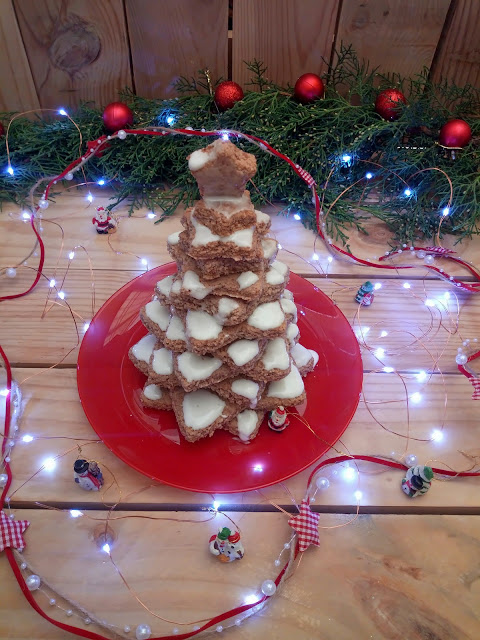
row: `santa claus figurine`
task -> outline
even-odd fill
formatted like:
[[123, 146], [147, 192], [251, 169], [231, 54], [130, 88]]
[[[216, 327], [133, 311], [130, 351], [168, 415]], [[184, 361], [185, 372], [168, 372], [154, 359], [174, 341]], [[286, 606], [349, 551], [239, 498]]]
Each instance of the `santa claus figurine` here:
[[279, 406], [277, 409], [273, 410], [269, 413], [268, 422], [268, 427], [274, 431], [279, 432], [283, 431], [289, 424], [285, 408], [283, 406]]
[[209, 549], [212, 554], [218, 557], [219, 560], [224, 563], [231, 562], [238, 559], [242, 559], [244, 555], [244, 549], [240, 539], [240, 534], [237, 530], [232, 533], [228, 527], [225, 527], [216, 535], [211, 536], [209, 543]]
[[83, 459], [77, 459], [74, 464], [74, 480], [83, 490], [90, 491], [98, 491], [103, 486], [104, 482], [103, 476], [97, 463], [94, 461], [89, 462]]
[[108, 215], [108, 211], [105, 210], [104, 207], [99, 207], [95, 210], [97, 211], [96, 215], [92, 219], [92, 223], [95, 227], [98, 234], [104, 234], [115, 233], [117, 224], [115, 220]]

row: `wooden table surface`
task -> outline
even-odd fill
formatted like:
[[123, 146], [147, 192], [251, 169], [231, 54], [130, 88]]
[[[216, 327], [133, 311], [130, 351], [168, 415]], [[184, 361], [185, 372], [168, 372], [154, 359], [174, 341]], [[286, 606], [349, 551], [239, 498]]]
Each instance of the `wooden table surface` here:
[[[95, 311], [121, 286], [145, 270], [141, 258], [148, 260], [148, 269], [171, 260], [166, 250], [166, 235], [180, 228], [181, 211], [156, 227], [143, 210], [130, 219], [122, 209], [118, 232], [108, 238], [95, 233], [90, 220], [96, 206], [108, 204], [108, 193], [98, 193], [90, 206], [81, 190], [63, 193], [44, 213], [42, 233], [46, 249], [45, 277], [29, 296], [0, 304], [0, 342], [11, 362], [23, 395], [24, 411], [12, 457], [11, 508], [17, 518], [30, 520], [24, 559], [57, 593], [57, 606], [49, 606], [50, 591], [36, 592], [38, 602], [52, 617], [87, 629], [80, 616], [65, 617], [66, 597], [117, 628], [129, 624], [133, 638], [137, 624], [150, 624], [154, 637], [192, 630], [198, 620], [214, 616], [259, 593], [261, 583], [279, 572], [274, 562], [291, 533], [287, 516], [273, 507], [302, 501], [309, 469], [285, 482], [257, 492], [219, 496], [191, 493], [150, 481], [120, 461], [101, 443], [83, 444], [97, 439], [81, 408], [76, 387], [77, 336], [71, 314], [64, 303], [54, 304], [42, 319], [50, 277], [61, 283], [68, 264], [69, 270], [62, 287], [81, 329], [92, 318], [92, 266], [95, 285]], [[320, 511], [320, 548], [307, 550], [290, 579], [263, 610], [241, 624], [222, 631], [226, 638], [247, 640], [260, 637], [297, 640], [345, 638], [462, 640], [480, 638], [480, 479], [435, 480], [427, 495], [411, 500], [400, 491], [402, 472], [361, 465], [358, 483], [345, 480], [343, 468], [326, 467], [331, 487], [317, 494], [314, 507]], [[354, 327], [361, 343], [365, 384], [357, 412], [337, 448], [351, 453], [387, 456], [417, 455], [419, 462], [460, 471], [470, 468], [479, 454], [479, 404], [471, 400], [472, 386], [457, 370], [455, 356], [464, 339], [479, 337], [480, 297], [451, 290], [445, 282], [430, 277], [419, 259], [417, 269], [406, 272], [374, 270], [337, 261], [329, 262], [323, 246], [317, 245], [318, 261], [312, 261], [314, 234], [292, 218], [276, 217], [272, 208], [272, 231], [283, 247], [279, 257], [333, 299]], [[26, 602], [5, 557], [0, 557], [0, 639], [63, 639], [70, 635], [44, 621]], [[0, 213], [0, 267], [21, 264], [33, 246], [31, 227], [21, 219], [21, 210], [11, 204]], [[241, 528], [246, 554], [242, 561], [223, 566], [205, 551], [208, 538], [220, 526], [229, 525], [224, 516], [206, 511], [215, 498]], [[116, 483], [106, 494], [83, 492], [73, 483], [72, 468], [80, 442], [84, 456], [96, 459], [104, 469], [108, 485], [114, 476]], [[352, 252], [367, 258], [378, 257], [386, 250], [390, 233], [381, 223], [370, 222], [368, 236], [352, 235]], [[109, 523], [115, 535], [114, 558], [128, 589], [106, 554], [98, 550], [94, 539], [106, 516], [105, 506], [119, 502]], [[27, 288], [39, 259], [32, 254], [13, 280], [0, 276], [0, 296]], [[353, 298], [358, 288], [367, 278], [382, 284], [371, 307], [359, 309]], [[480, 239], [472, 239], [454, 247], [466, 260], [479, 261]], [[58, 457], [55, 471], [39, 470], [47, 457]], [[357, 490], [361, 491], [359, 516], [354, 518]], [[71, 518], [69, 509], [82, 509], [83, 517]], [[456, 238], [445, 238], [445, 246], [453, 247]], [[431, 439], [435, 429], [442, 433], [442, 440]], [[34, 436], [32, 443], [21, 440], [26, 433]], [[377, 348], [385, 349], [385, 355], [375, 357]], [[67, 254], [75, 248], [75, 258], [70, 262]], [[95, 623], [88, 630], [103, 632]], [[142, 608], [133, 593], [151, 610]], [[0, 371], [0, 387], [6, 379]]]

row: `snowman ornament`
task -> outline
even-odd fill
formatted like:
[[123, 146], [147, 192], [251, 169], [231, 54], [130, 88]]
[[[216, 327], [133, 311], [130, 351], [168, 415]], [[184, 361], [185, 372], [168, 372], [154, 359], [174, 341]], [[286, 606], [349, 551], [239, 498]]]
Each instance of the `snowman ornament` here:
[[209, 543], [209, 551], [223, 563], [228, 563], [243, 558], [244, 554], [244, 549], [240, 537], [240, 533], [237, 531], [232, 532], [228, 527], [224, 527], [215, 535], [211, 536]]
[[104, 482], [103, 476], [97, 463], [94, 461], [89, 462], [83, 459], [77, 459], [74, 464], [74, 481], [78, 484], [81, 489], [88, 491], [98, 491], [103, 486]]

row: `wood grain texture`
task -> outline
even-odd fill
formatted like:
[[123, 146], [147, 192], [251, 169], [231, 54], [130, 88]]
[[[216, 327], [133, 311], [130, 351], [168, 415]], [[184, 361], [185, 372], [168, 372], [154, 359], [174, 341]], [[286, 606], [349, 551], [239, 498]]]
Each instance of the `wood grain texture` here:
[[0, 87], [0, 111], [23, 111], [39, 108], [39, 102], [21, 35], [13, 6], [12, 0], [4, 0], [1, 5], [0, 18], [0, 40], [3, 44], [0, 48], [0, 66], [2, 70], [2, 81]]
[[[212, 504], [212, 495], [184, 491], [154, 482], [129, 467], [113, 455], [103, 443], [95, 442], [98, 438], [86, 419], [78, 397], [75, 370], [53, 370], [15, 369], [15, 378], [21, 385], [25, 406], [17, 443], [11, 455], [14, 483], [11, 492], [13, 505], [36, 502], [59, 502], [78, 509], [81, 504], [99, 505], [120, 501], [153, 509], [162, 504]], [[414, 453], [422, 463], [436, 459], [438, 466], [448, 465], [457, 470], [466, 470], [472, 463], [461, 451], [478, 453], [478, 406], [471, 398], [471, 386], [461, 375], [449, 376], [444, 382], [438, 374], [422, 385], [412, 376], [406, 379], [409, 392], [421, 392], [421, 403], [410, 403], [410, 427], [407, 426], [407, 412], [403, 384], [395, 374], [376, 373], [365, 376], [364, 393], [352, 422], [336, 447], [341, 452], [387, 456]], [[350, 508], [357, 503], [353, 493], [359, 488], [362, 492], [361, 505], [382, 509], [393, 509], [408, 513], [412, 510], [441, 509], [451, 511], [464, 508], [480, 509], [477, 478], [434, 483], [428, 494], [419, 499], [409, 499], [401, 491], [402, 472], [384, 470], [375, 465], [361, 463], [359, 482], [345, 480], [343, 466], [326, 468], [321, 474], [330, 478], [331, 487], [316, 496], [316, 506], [338, 509]], [[262, 490], [220, 496], [222, 505], [261, 505], [268, 509], [270, 500], [282, 504], [291, 504], [286, 488], [301, 502], [311, 468], [280, 484]], [[73, 464], [77, 456], [77, 444], [81, 444], [83, 456], [99, 461], [106, 478], [105, 489], [100, 493], [81, 491], [73, 481]], [[42, 471], [33, 477], [47, 458], [59, 456], [54, 473]], [[436, 442], [429, 440], [433, 429], [440, 428], [444, 421], [443, 441]], [[306, 427], [295, 421], [288, 427], [298, 430], [299, 438]], [[22, 442], [21, 437], [30, 433], [35, 439], [29, 443]], [[448, 396], [447, 410], [444, 417], [443, 408], [446, 392]], [[121, 493], [116, 485], [107, 490], [113, 479], [117, 480]], [[326, 457], [338, 455], [333, 448]]]
[[293, 2], [286, 0], [242, 0], [233, 4], [232, 79], [244, 86], [252, 77], [244, 63], [256, 59], [264, 63], [268, 68], [266, 75], [270, 80], [283, 86], [289, 84], [293, 85], [298, 77], [304, 73], [311, 72], [321, 75], [327, 69], [324, 59], [329, 60], [334, 36], [336, 18], [339, 6], [338, 0], [297, 0]]
[[480, 4], [475, 0], [453, 0], [451, 19], [443, 38], [439, 41], [436, 55], [432, 69], [431, 77], [433, 81], [438, 82], [442, 80], [447, 80], [461, 86], [469, 83], [476, 87], [480, 87], [480, 50], [478, 44], [478, 32], [480, 21]]
[[[361, 516], [350, 526], [321, 530], [321, 548], [308, 550], [299, 567], [263, 611], [224, 633], [236, 640], [259, 638], [314, 640], [332, 640], [357, 637], [391, 640], [436, 638], [444, 640], [474, 640], [480, 633], [478, 610], [478, 562], [479, 530], [474, 517], [435, 516]], [[284, 514], [235, 513], [235, 518], [241, 529], [246, 552], [244, 559], [226, 567], [207, 552], [208, 536], [228, 522], [220, 520], [202, 524], [150, 520], [163, 515], [201, 520], [206, 516], [198, 514], [120, 513], [116, 516], [148, 516], [144, 518], [127, 517], [110, 523], [117, 536], [112, 555], [131, 586], [155, 613], [176, 622], [164, 623], [141, 608], [130, 595], [108, 559], [96, 547], [93, 539], [96, 523], [86, 516], [72, 520], [67, 514], [35, 510], [17, 511], [16, 516], [31, 520], [24, 559], [60, 593], [82, 604], [90, 613], [119, 626], [149, 623], [155, 637], [169, 635], [179, 622], [192, 622], [242, 603], [247, 596], [258, 593], [262, 580], [275, 574], [274, 560], [290, 533]], [[61, 639], [66, 636], [35, 614], [23, 598], [5, 558], [0, 561], [1, 640]], [[68, 619], [63, 612], [47, 603], [50, 593], [35, 592], [39, 604], [56, 618], [86, 628], [77, 614]], [[349, 516], [321, 516], [321, 526], [345, 525]], [[97, 633], [101, 629], [92, 623], [88, 629]], [[193, 629], [193, 624], [179, 626], [184, 631]], [[58, 605], [65, 607], [65, 601], [57, 597]]]
[[337, 43], [352, 44], [359, 57], [369, 61], [370, 68], [379, 67], [379, 72], [396, 72], [408, 78], [422, 71], [423, 67], [430, 67], [451, 0], [403, 0], [399, 2], [395, 0], [350, 0], [343, 3], [337, 35]]
[[224, 0], [205, 0], [201, 2], [190, 0], [126, 0], [126, 8], [136, 90], [139, 95], [149, 98], [169, 98], [177, 95], [173, 86], [180, 76], [192, 77], [197, 75], [198, 70], [208, 68], [213, 80], [228, 76], [228, 2]]
[[126, 30], [122, 0], [91, 0], [87, 3], [80, 0], [15, 0], [15, 6], [25, 47], [41, 106], [45, 108], [72, 107], [78, 106], [81, 101], [92, 101], [101, 106], [118, 98], [118, 92], [127, 86], [132, 86]]

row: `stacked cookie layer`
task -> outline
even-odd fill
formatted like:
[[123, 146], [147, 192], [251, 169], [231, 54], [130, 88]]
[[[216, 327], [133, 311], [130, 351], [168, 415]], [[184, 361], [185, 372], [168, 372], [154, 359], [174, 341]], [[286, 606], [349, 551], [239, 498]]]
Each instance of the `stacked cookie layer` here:
[[298, 342], [297, 312], [292, 295], [286, 288], [289, 277], [289, 267], [276, 259], [277, 242], [268, 236], [270, 217], [254, 209], [245, 186], [256, 170], [255, 157], [240, 150], [230, 142], [216, 140], [212, 145], [191, 154], [188, 166], [197, 180], [202, 198], [182, 218], [183, 231], [168, 236], [168, 249], [177, 264], [177, 273], [158, 281], [152, 300], [141, 309], [140, 318], [149, 333], [130, 349], [129, 358], [147, 377], [141, 398], [145, 406], [160, 409], [173, 409], [181, 433], [190, 442], [212, 435], [216, 429], [225, 429], [246, 442], [257, 435], [265, 413], [280, 406], [295, 406], [305, 401], [303, 378], [319, 361], [316, 352], [304, 348]]

